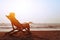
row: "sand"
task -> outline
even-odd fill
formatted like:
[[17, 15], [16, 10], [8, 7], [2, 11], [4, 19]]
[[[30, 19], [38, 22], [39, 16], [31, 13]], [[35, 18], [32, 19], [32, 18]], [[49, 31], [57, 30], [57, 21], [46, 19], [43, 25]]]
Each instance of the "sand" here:
[[60, 40], [60, 31], [31, 31], [31, 33], [25, 32], [24, 33], [20, 32], [10, 35], [9, 34], [7, 35], [4, 34], [8, 32], [0, 32], [0, 40]]

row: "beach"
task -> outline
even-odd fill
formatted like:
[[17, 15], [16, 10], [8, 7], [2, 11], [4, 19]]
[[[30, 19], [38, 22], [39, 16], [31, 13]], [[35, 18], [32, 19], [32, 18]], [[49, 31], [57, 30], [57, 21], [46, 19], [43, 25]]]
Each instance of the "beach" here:
[[4, 37], [2, 36], [6, 35], [4, 34], [8, 32], [0, 32], [0, 40], [60, 40], [60, 31], [31, 31], [31, 34], [27, 34], [27, 32], [24, 33], [20, 32], [17, 33], [12, 35], [7, 35]]
[[4, 35], [7, 33], [11, 31], [12, 30], [13, 30], [11, 26], [0, 26], [0, 40], [60, 40], [60, 26], [58, 27], [49, 27], [49, 26], [47, 27], [44, 25], [45, 26], [41, 25], [44, 27], [41, 27], [40, 23], [38, 28], [38, 24], [37, 27], [34, 23], [34, 26], [33, 24], [31, 28], [30, 26], [30, 33], [25, 31], [23, 32], [25, 33], [21, 32], [21, 31], [11, 35], [10, 34]]

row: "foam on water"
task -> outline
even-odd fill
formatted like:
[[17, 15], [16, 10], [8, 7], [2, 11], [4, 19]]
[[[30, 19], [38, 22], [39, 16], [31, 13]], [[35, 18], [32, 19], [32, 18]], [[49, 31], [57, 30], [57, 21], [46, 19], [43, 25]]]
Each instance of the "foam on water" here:
[[[60, 28], [55, 28], [57, 29], [53, 28], [30, 28], [31, 31], [59, 31], [60, 29]], [[12, 30], [12, 28], [8, 29], [0, 29], [0, 32], [8, 32]]]
[[[52, 28], [46, 27], [48, 28], [40, 27], [31, 27], [30, 30], [33, 31], [58, 31], [56, 30], [60, 31], [60, 28]], [[8, 32], [12, 30], [13, 30], [11, 26], [0, 26], [0, 32]]]

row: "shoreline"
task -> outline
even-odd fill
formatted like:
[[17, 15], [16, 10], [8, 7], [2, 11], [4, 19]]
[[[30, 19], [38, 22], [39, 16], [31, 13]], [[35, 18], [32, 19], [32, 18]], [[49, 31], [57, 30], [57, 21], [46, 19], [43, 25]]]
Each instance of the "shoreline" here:
[[[30, 31], [60, 31], [60, 28], [31, 28]], [[14, 29], [11, 29], [13, 28], [9, 29], [0, 29], [0, 32], [8, 32]]]

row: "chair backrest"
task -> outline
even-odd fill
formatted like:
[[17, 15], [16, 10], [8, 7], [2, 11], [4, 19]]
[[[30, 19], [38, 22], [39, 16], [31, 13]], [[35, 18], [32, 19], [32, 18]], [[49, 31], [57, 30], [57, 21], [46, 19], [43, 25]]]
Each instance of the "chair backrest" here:
[[22, 24], [14, 17], [6, 16], [14, 26], [18, 27], [22, 27]]

